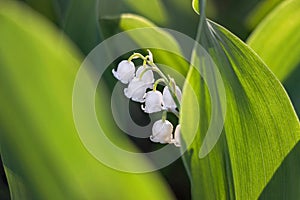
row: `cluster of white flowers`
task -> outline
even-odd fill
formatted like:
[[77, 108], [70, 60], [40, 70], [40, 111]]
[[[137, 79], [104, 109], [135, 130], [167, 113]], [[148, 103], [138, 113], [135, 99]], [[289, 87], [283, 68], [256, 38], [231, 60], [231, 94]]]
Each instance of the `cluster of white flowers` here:
[[[169, 75], [168, 78], [154, 63], [152, 54], [148, 49], [149, 55], [145, 56], [135, 52], [128, 60], [124, 60], [119, 63], [116, 71], [112, 70], [113, 75], [124, 84], [128, 84], [128, 87], [124, 89], [125, 96], [133, 101], [143, 103], [140, 108], [146, 113], [153, 113], [163, 111], [162, 119], [155, 122], [152, 129], [152, 134], [149, 139], [153, 142], [165, 144], [166, 143], [171, 143], [180, 148], [180, 125], [177, 125], [173, 137], [173, 124], [166, 119], [167, 112], [172, 112], [179, 118], [179, 113], [181, 97], [182, 94], [180, 89]], [[143, 59], [143, 65], [141, 66], [135, 71], [135, 66], [132, 60], [135, 59]], [[165, 86], [162, 93], [156, 89], [158, 84], [162, 82], [166, 85]], [[156, 72], [161, 78], [155, 81], [153, 72]]]

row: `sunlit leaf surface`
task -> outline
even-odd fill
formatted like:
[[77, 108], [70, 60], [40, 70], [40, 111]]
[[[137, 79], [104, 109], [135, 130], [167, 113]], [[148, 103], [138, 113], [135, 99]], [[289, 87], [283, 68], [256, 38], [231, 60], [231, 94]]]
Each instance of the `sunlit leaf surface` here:
[[[248, 43], [259, 55], [267, 63], [269, 67], [283, 83], [292, 100], [299, 117], [300, 110], [300, 106], [299, 102], [300, 98], [300, 47], [299, 48], [300, 38], [299, 34], [300, 30], [300, 13], [299, 15], [300, 3], [296, 0], [284, 1], [276, 10], [275, 10], [261, 23], [250, 37]], [[284, 161], [262, 194], [260, 199], [298, 199], [300, 195], [299, 189], [300, 181], [300, 160], [299, 158], [300, 146], [299, 142], [293, 150]]]
[[[239, 39], [222, 27], [212, 22], [204, 20], [200, 32], [199, 42], [206, 51], [206, 55], [200, 48], [195, 48], [192, 64], [196, 67], [190, 69], [183, 96], [181, 115], [182, 132], [184, 142], [189, 141], [196, 129], [196, 136], [185, 157], [184, 157], [187, 170], [189, 170], [192, 183], [192, 195], [194, 199], [257, 199], [282, 162], [298, 141], [300, 137], [299, 122], [287, 94], [278, 80], [255, 53]], [[206, 134], [210, 127], [219, 127], [220, 124], [210, 124], [211, 120], [218, 117], [221, 119], [224, 114], [225, 123], [218, 141], [210, 153], [204, 159], [200, 151], [206, 136], [212, 140], [208, 140], [208, 147], [213, 146], [212, 141], [219, 137]], [[223, 90], [216, 74], [220, 72], [227, 97], [221, 96], [216, 100], [218, 109], [214, 107], [212, 96]], [[201, 77], [196, 69], [202, 73]], [[212, 67], [216, 66], [218, 70]]]
[[246, 19], [246, 21], [247, 27], [251, 30], [253, 30], [268, 14], [269, 13], [279, 4], [283, 1], [279, 0], [261, 0], [263, 1], [258, 1], [257, 5], [255, 7], [249, 14]]
[[300, 63], [300, 33], [300, 2], [296, 0], [284, 1], [274, 12], [273, 12], [265, 18], [263, 22], [261, 23], [250, 37], [247, 42], [264, 61], [268, 66], [283, 83], [290, 96], [298, 114], [300, 113]]
[[[181, 54], [181, 50], [178, 44], [171, 34], [169, 34], [163, 30], [162, 30], [154, 24], [144, 18], [135, 15], [125, 14], [121, 16], [119, 24], [120, 29], [124, 31], [130, 30], [138, 28], [153, 28], [146, 33], [148, 34], [140, 35], [129, 35], [137, 44], [142, 45], [152, 44], [153, 45], [157, 44], [157, 46], [163, 46], [167, 49], [169, 49], [174, 52]], [[188, 63], [181, 58], [173, 54], [169, 54], [166, 52], [159, 51], [154, 49], [153, 52], [156, 60], [175, 69], [182, 74], [186, 76], [188, 69]]]

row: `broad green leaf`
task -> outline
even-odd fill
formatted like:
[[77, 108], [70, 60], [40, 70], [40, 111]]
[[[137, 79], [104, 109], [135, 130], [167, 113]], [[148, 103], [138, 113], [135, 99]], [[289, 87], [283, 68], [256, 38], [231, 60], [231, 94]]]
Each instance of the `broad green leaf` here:
[[106, 0], [101, 0], [99, 3], [99, 7], [100, 15], [101, 17], [114, 16], [119, 15], [123, 13], [132, 13], [140, 15], [158, 24], [165, 25], [170, 22], [169, 21], [169, 17], [167, 12], [166, 11], [166, 7], [163, 0], [154, 0], [150, 1], [146, 0], [139, 0], [138, 2], [134, 0], [120, 0], [116, 1]]
[[[129, 39], [133, 40], [136, 43], [141, 46], [162, 46], [167, 49], [169, 49], [176, 53], [180, 55], [181, 53], [181, 49], [177, 42], [172, 36], [172, 35], [161, 29], [154, 24], [148, 20], [140, 16], [131, 14], [124, 14], [119, 17], [102, 19], [103, 20], [110, 24], [114, 22], [119, 28], [115, 32], [127, 31], [135, 29], [148, 28], [147, 32], [142, 32], [145, 34], [131, 34], [131, 32], [127, 32]], [[170, 53], [156, 49], [150, 49], [154, 55], [155, 61], [156, 62], [172, 67], [180, 73], [186, 75], [189, 67], [187, 62], [180, 57]]]
[[[184, 158], [186, 167], [189, 172], [192, 186], [192, 193], [193, 199], [257, 199], [284, 159], [300, 139], [300, 129], [298, 120], [287, 94], [278, 80], [255, 53], [239, 39], [224, 28], [212, 22], [204, 20], [200, 25], [198, 41], [206, 51], [206, 54], [199, 48], [195, 48], [192, 63], [185, 85], [182, 102], [181, 117], [181, 128], [183, 140], [186, 144], [191, 140], [196, 129], [196, 135]], [[223, 114], [225, 122], [223, 129], [219, 125]], [[226, 97], [221, 95], [222, 87], [223, 82]], [[208, 155], [203, 154], [203, 149], [209, 150], [212, 148]], [[218, 77], [218, 70], [222, 78], [221, 83]], [[222, 131], [219, 137], [216, 131]], [[215, 130], [214, 132], [206, 133], [210, 130]], [[201, 70], [201, 77], [197, 70]], [[213, 145], [217, 138], [217, 145]], [[220, 97], [216, 99], [210, 97]], [[216, 118], [218, 123], [214, 123]]]
[[84, 0], [86, 1], [78, 0], [71, 0], [67, 1], [68, 3], [64, 1], [60, 1], [56, 0], [58, 9], [60, 9], [61, 17], [60, 15], [61, 27], [65, 32], [78, 46], [84, 54], [88, 54], [95, 46], [101, 42], [103, 38], [102, 38], [100, 29], [98, 24], [98, 20], [99, 16], [97, 5], [98, 5], [98, 0]]
[[136, 0], [125, 0], [126, 4], [134, 9], [138, 14], [141, 13], [142, 13], [144, 17], [151, 19], [153, 22], [162, 24], [166, 24], [168, 20], [168, 17], [163, 3], [162, 0], [151, 0], [153, 1], [145, 0], [139, 0], [139, 2], [136, 2]]
[[52, 21], [58, 25], [75, 43], [84, 54], [88, 54], [94, 47], [102, 41], [101, 32], [98, 24], [99, 12], [98, 6], [99, 2], [98, 0], [88, 0], [84, 1], [76, 0], [42, 0], [44, 1], [36, 0], [24, 0], [26, 3], [28, 5]]
[[300, 2], [297, 0], [290, 0], [283, 2], [280, 6], [264, 19], [262, 23], [258, 26], [250, 37], [249, 37], [247, 42], [264, 61], [281, 81], [285, 81], [289, 76], [296, 68], [300, 62], [299, 51], [300, 53], [300, 46], [298, 45], [300, 40], [300, 35], [298, 34], [300, 30], [300, 12], [298, 12], [300, 8]]
[[[99, 3], [99, 9], [100, 19], [104, 18], [117, 16], [130, 13], [134, 15], [138, 15], [154, 23], [158, 26], [175, 30], [186, 34], [193, 37], [197, 26], [197, 16], [192, 12], [190, 8], [191, 6], [189, 1], [175, 0], [150, 0], [152, 1], [144, 0], [139, 0], [138, 2], [133, 0], [120, 0], [116, 1], [106, 0], [100, 0]], [[100, 23], [100, 28], [101, 27], [101, 21]], [[101, 31], [106, 31], [105, 29]]]
[[[249, 45], [257, 52], [275, 74], [283, 83], [294, 104], [299, 116], [300, 110], [300, 103], [299, 105], [300, 95], [299, 91], [300, 89], [299, 79], [300, 75], [300, 60], [299, 56], [300, 50], [299, 46], [300, 40], [299, 34], [300, 29], [300, 25], [299, 21], [300, 17], [299, 12], [300, 6], [299, 1], [295, 0], [285, 1], [275, 10], [261, 23], [250, 37], [248, 41]], [[300, 183], [300, 161], [299, 157], [300, 147], [300, 142], [296, 146], [284, 161], [262, 194], [260, 199], [298, 199], [300, 195], [298, 187]], [[271, 49], [269, 45], [273, 47]]]
[[[119, 27], [124, 31], [140, 28], [150, 27], [154, 30], [147, 32], [147, 35], [141, 35], [138, 37], [135, 35], [129, 35], [136, 43], [141, 45], [150, 44], [160, 44], [156, 46], [163, 46], [167, 49], [173, 50], [179, 54], [181, 54], [181, 50], [175, 39], [171, 35], [164, 31], [159, 28], [149, 21], [144, 18], [135, 15], [126, 14], [122, 15], [120, 20]], [[173, 54], [169, 54], [161, 51], [153, 50], [154, 55], [157, 60], [164, 64], [170, 66], [174, 68], [184, 75], [188, 72], [188, 64], [181, 58]]]
[[299, 47], [300, 39], [300, 15], [299, 11], [300, 7], [300, 2], [296, 0], [290, 0], [284, 2], [275, 10], [271, 14], [266, 17], [249, 38], [247, 42], [264, 61], [284, 85], [288, 92], [299, 115], [300, 112], [300, 106], [299, 102], [300, 98], [300, 84], [299, 80], [300, 74], [300, 45]]
[[260, 197], [261, 200], [266, 200], [273, 199], [271, 200], [293, 199], [298, 199], [300, 195], [299, 187], [300, 181], [300, 161], [299, 157], [300, 149], [300, 143], [298, 142], [295, 148], [290, 152], [274, 175], [271, 180], [266, 187]]
[[283, 1], [279, 0], [262, 0], [264, 1], [259, 1], [257, 5], [255, 7], [249, 14], [246, 19], [246, 23], [248, 28], [251, 30], [253, 30], [264, 18], [270, 12], [279, 4]]
[[41, 14], [45, 16], [48, 19], [56, 23], [58, 22], [57, 15], [57, 11], [55, 10], [54, 1], [55, 0], [42, 0], [44, 1], [38, 0], [22, 0], [28, 5], [32, 8], [37, 11]]
[[[61, 40], [59, 32], [50, 26], [48, 22], [40, 18], [25, 6], [18, 5], [13, 1], [0, 1], [0, 24], [1, 28], [0, 37], [0, 111], [0, 139], [1, 155], [9, 184], [12, 199], [160, 199], [168, 199], [172, 198], [160, 177], [154, 173], [136, 175], [117, 171], [110, 168], [97, 161], [84, 147], [78, 136], [73, 120], [72, 105], [72, 94], [74, 81], [80, 62], [80, 57], [65, 40]], [[121, 158], [102, 146], [96, 146], [113, 159], [122, 162], [126, 166], [125, 158]], [[131, 150], [136, 150], [129, 142], [124, 135], [118, 135], [118, 142]], [[150, 165], [145, 159], [135, 160], [126, 160], [137, 165]], [[107, 134], [116, 138], [117, 132], [113, 130]], [[104, 99], [106, 99], [104, 86], [102, 93]], [[101, 113], [101, 118], [105, 118], [106, 113]], [[106, 126], [114, 127], [110, 124]]]

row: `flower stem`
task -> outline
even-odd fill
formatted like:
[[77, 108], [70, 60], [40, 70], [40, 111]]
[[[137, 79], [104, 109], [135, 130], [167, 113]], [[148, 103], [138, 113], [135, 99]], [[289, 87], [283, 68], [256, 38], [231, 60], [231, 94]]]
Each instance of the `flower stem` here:
[[133, 60], [134, 59], [140, 58], [144, 60], [147, 60], [147, 58], [141, 54], [139, 53], [133, 53], [128, 59], [129, 62]]
[[167, 118], [167, 111], [163, 111], [162, 118], [162, 120], [164, 123]]
[[164, 79], [163, 78], [159, 78], [161, 79], [156, 80], [153, 86], [153, 91], [156, 91], [157, 85], [162, 82], [164, 82], [166, 84]]
[[[152, 68], [152, 70], [158, 73], [160, 77], [161, 76], [164, 79], [166, 84], [169, 88], [172, 88], [171, 84], [171, 80], [167, 78], [167, 76], [152, 62], [148, 61], [148, 63]], [[177, 97], [176, 92], [176, 87], [174, 92], [172, 89], [170, 89], [170, 91], [171, 95], [179, 111], [180, 109], [180, 102]]]

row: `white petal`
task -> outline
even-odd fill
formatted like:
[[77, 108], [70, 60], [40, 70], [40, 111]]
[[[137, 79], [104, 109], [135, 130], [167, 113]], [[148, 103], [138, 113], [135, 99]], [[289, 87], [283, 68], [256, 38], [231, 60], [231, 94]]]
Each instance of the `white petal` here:
[[176, 147], [180, 147], [181, 145], [180, 137], [181, 133], [180, 128], [181, 128], [179, 123], [176, 127], [174, 135], [174, 139], [173, 142]]
[[181, 102], [182, 94], [182, 93], [179, 87], [177, 85], [176, 88], [176, 95], [179, 101], [180, 102]]
[[145, 108], [142, 107], [143, 110], [147, 113], [152, 113], [161, 111], [162, 109], [163, 100], [161, 92], [157, 91], [150, 91], [146, 93], [145, 98]]
[[152, 87], [152, 84], [147, 84], [142, 81], [138, 78], [133, 78], [131, 82], [129, 83], [128, 88], [126, 88], [124, 89], [124, 93], [126, 97], [132, 99], [134, 101], [139, 102], [143, 102], [145, 101], [144, 97], [147, 89]]
[[146, 100], [144, 98], [147, 88], [148, 87], [142, 86], [138, 88], [134, 91], [131, 99], [134, 101], [142, 103]]
[[127, 60], [123, 60], [118, 64], [117, 71], [113, 70], [112, 72], [115, 77], [123, 83], [126, 84], [134, 77], [135, 69], [134, 63]]
[[163, 91], [163, 99], [164, 105], [163, 103], [164, 108], [169, 109], [175, 109], [176, 107], [176, 105], [172, 97], [168, 87], [166, 86]]
[[117, 71], [116, 72], [114, 68], [112, 71], [112, 72], [115, 78], [119, 80], [120, 79], [118, 74]]
[[[169, 88], [166, 86], [163, 91], [163, 102], [164, 102], [163, 106], [165, 109], [169, 109], [173, 110], [177, 107], [175, 102], [174, 101], [170, 92]], [[180, 103], [181, 99], [181, 95], [182, 96], [180, 88], [177, 85], [176, 88], [176, 95]]]
[[163, 120], [159, 120], [155, 122], [152, 128], [152, 136], [151, 134], [150, 139], [152, 142], [165, 143], [171, 143], [173, 129], [173, 125], [167, 120], [166, 119], [163, 123]]
[[[143, 82], [144, 81], [146, 83], [154, 83], [154, 76], [152, 70], [147, 70], [149, 71], [145, 72], [141, 78]], [[143, 71], [146, 67], [147, 66], [142, 66], [138, 68], [136, 72], [136, 77], [139, 78], [140, 78], [140, 76]]]

